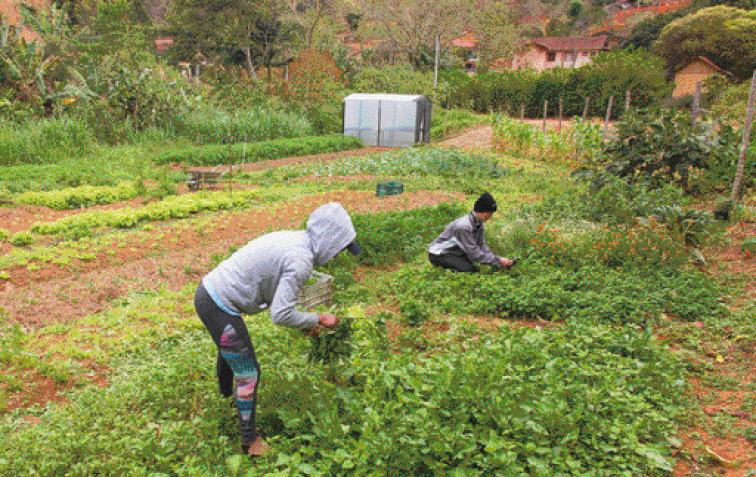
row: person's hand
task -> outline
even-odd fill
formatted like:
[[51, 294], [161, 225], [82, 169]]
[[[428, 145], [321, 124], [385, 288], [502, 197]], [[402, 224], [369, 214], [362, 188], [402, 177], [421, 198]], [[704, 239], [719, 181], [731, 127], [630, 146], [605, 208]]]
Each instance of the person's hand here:
[[509, 268], [515, 264], [516, 263], [512, 260], [505, 258], [501, 257], [503, 258], [500, 258], [501, 265], [506, 268]]
[[318, 315], [319, 319], [319, 324], [324, 327], [329, 328], [335, 328], [338, 324], [340, 320], [338, 316], [333, 314], [325, 313]]

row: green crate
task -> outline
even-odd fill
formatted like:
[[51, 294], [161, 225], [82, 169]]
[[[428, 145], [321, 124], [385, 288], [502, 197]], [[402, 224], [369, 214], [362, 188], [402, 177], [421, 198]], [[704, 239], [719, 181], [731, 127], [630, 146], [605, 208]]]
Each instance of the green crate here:
[[381, 183], [377, 185], [376, 194], [378, 197], [385, 196], [395, 195], [403, 193], [404, 189], [403, 183], [392, 181], [385, 183]]

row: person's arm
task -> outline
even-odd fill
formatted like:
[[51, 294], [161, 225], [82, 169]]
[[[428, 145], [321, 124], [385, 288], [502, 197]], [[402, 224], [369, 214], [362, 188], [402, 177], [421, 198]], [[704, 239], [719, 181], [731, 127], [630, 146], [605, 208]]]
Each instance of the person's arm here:
[[[483, 253], [488, 255], [492, 255], [498, 259], [498, 263], [497, 263], [492, 266], [501, 266], [507, 268], [513, 266], [515, 262], [505, 257], [498, 256], [491, 251], [487, 244], [484, 232], [480, 237], [480, 247]], [[483, 263], [482, 261], [478, 263]]]
[[472, 226], [464, 226], [456, 229], [454, 234], [455, 240], [457, 243], [473, 262], [495, 266], [501, 266], [501, 258], [491, 252], [485, 243], [485, 238], [480, 245], [473, 234]]
[[315, 328], [320, 322], [318, 314], [311, 312], [305, 312], [301, 311], [296, 308], [300, 293], [311, 274], [311, 267], [299, 264], [294, 264], [284, 270], [279, 281], [270, 309], [272, 323], [282, 326], [307, 330]]

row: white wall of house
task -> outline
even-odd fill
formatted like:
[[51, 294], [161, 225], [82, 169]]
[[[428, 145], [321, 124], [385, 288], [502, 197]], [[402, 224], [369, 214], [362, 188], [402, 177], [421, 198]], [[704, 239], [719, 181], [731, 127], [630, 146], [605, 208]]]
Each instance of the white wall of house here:
[[526, 68], [528, 66], [540, 71], [557, 67], [580, 67], [585, 65], [591, 63], [592, 59], [597, 53], [596, 51], [583, 50], [571, 51], [558, 51], [549, 53], [546, 49], [532, 46], [525, 52], [515, 56], [512, 67], [514, 69]]

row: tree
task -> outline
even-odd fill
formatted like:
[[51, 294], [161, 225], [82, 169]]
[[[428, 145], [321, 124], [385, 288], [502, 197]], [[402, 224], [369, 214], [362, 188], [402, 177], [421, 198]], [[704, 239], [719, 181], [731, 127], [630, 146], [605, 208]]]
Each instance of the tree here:
[[424, 45], [433, 44], [437, 36], [446, 40], [451, 40], [453, 33], [460, 33], [462, 30], [454, 19], [459, 15], [456, 3], [450, 0], [441, 0], [434, 2], [417, 2], [410, 0], [355, 0], [354, 4], [364, 16], [360, 26], [360, 36], [366, 40], [384, 40], [392, 47], [403, 53], [414, 68], [421, 68], [420, 56]]
[[696, 13], [674, 21], [665, 27], [653, 48], [664, 58], [670, 71], [671, 71], [700, 55], [706, 57], [722, 68], [729, 71], [739, 78], [746, 79], [756, 66], [756, 11], [748, 11], [726, 6], [719, 6], [701, 10]]
[[623, 98], [626, 91], [631, 90], [634, 106], [647, 106], [655, 103], [668, 93], [670, 86], [666, 83], [664, 71], [664, 63], [662, 59], [644, 50], [618, 50], [610, 52], [601, 53], [589, 64], [575, 70], [576, 89], [582, 93], [607, 98], [613, 94], [616, 100]]
[[299, 37], [299, 41], [305, 50], [310, 50], [315, 42], [317, 32], [324, 24], [331, 13], [331, 6], [329, 0], [310, 0], [306, 1], [296, 0], [281, 0], [286, 13], [283, 19], [287, 20], [299, 26], [299, 28], [291, 30], [294, 34]]
[[224, 54], [230, 56], [233, 51], [241, 51], [251, 76], [256, 77], [255, 68], [260, 65], [270, 67], [282, 64], [281, 56], [289, 42], [292, 31], [289, 24], [279, 19], [282, 5], [270, 0], [177, 0], [171, 20], [171, 32], [174, 38], [177, 59], [192, 60], [198, 52], [218, 57]]
[[671, 22], [687, 15], [687, 12], [681, 9], [670, 13], [664, 13], [642, 21], [635, 26], [627, 38], [623, 41], [622, 46], [626, 48], [633, 48], [638, 49], [642, 48], [650, 50], [661, 34], [662, 30]]

